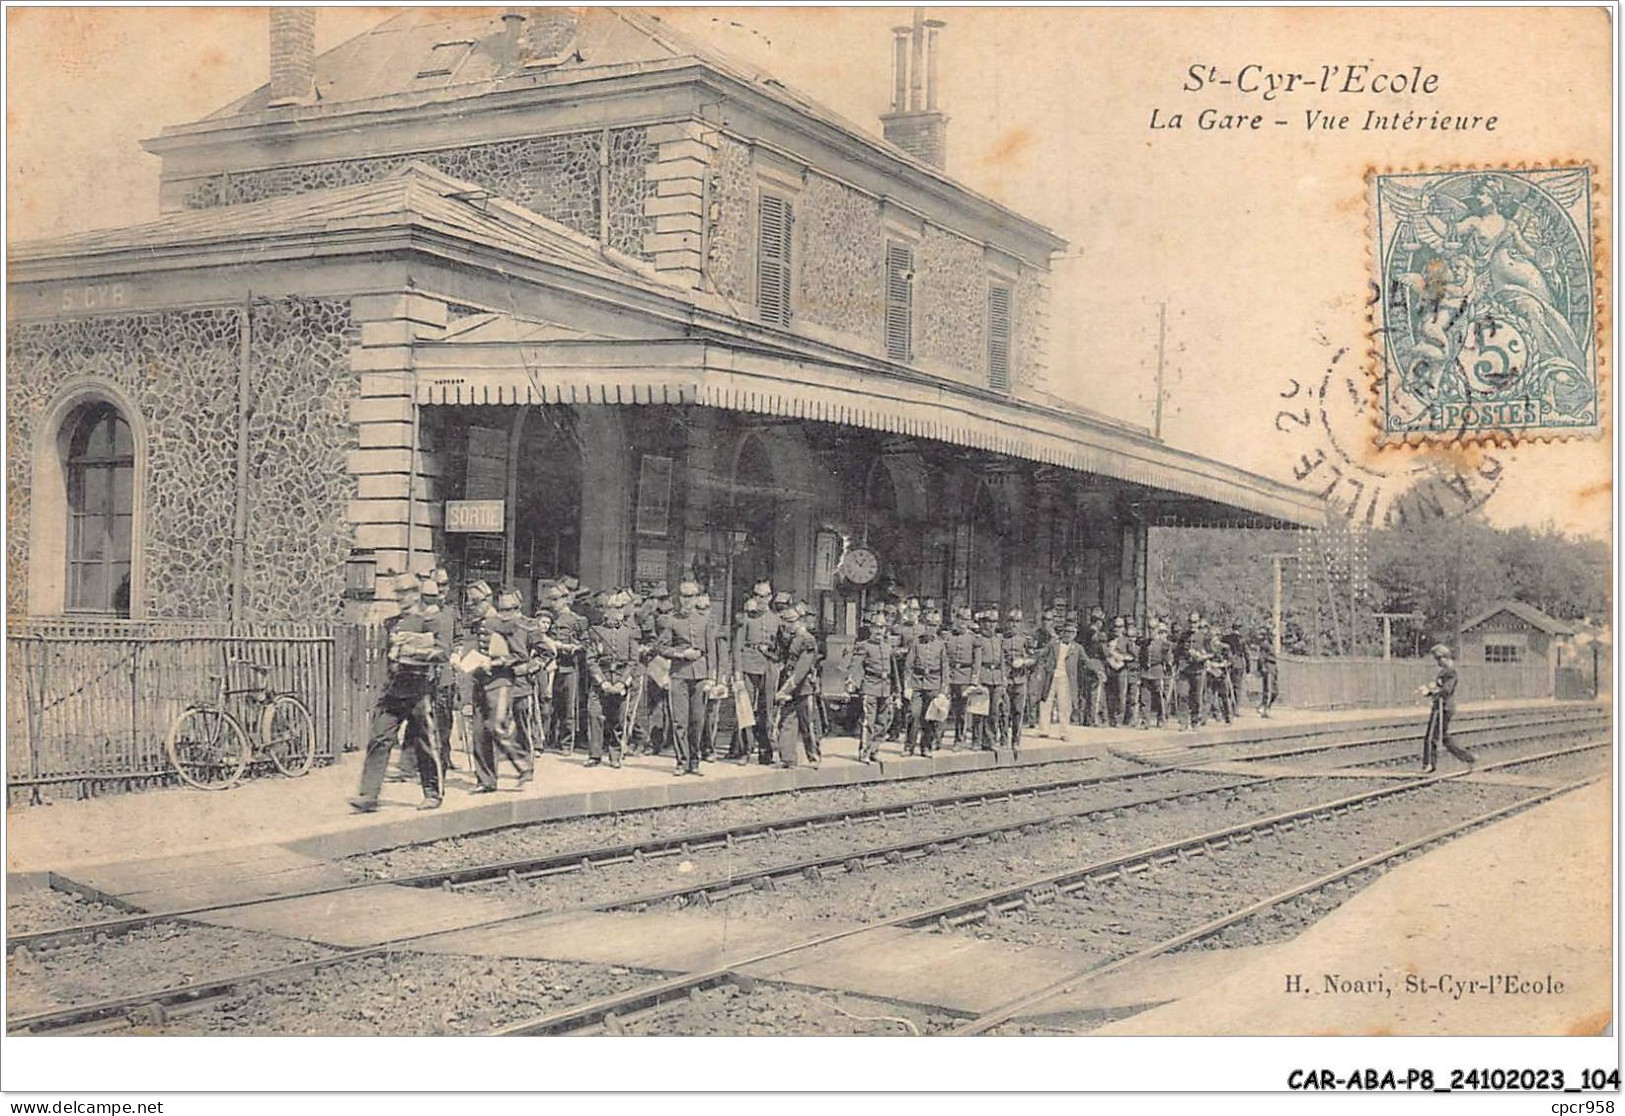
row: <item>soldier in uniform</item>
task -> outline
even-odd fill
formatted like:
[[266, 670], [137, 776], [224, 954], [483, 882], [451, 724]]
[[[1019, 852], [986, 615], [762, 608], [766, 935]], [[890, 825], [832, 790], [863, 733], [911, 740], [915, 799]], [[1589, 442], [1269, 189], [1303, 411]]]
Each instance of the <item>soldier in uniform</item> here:
[[888, 631], [894, 654], [894, 694], [896, 702], [890, 739], [904, 739], [917, 738], [917, 727], [911, 725], [911, 708], [906, 693], [906, 669], [909, 653], [923, 631], [920, 600], [910, 597], [902, 602], [898, 623]]
[[[442, 772], [456, 769], [452, 760], [452, 738], [455, 712], [463, 703], [459, 700], [456, 671], [447, 663], [438, 668], [433, 705]], [[436, 567], [429, 578], [423, 580], [422, 591], [425, 615], [439, 618], [438, 623], [444, 625], [448, 656], [460, 635], [461, 619], [449, 597], [449, 573], [442, 567]]]
[[1249, 669], [1249, 660], [1247, 643], [1240, 621], [1234, 621], [1222, 638], [1229, 667], [1229, 689], [1232, 715], [1239, 716], [1245, 695], [1245, 679]]
[[565, 754], [573, 754], [577, 746], [581, 714], [581, 668], [589, 627], [586, 618], [574, 610], [572, 594], [564, 582], [549, 588], [546, 599], [554, 620], [550, 635], [556, 646], [557, 655], [554, 674], [553, 717], [548, 733], [549, 742]]
[[814, 722], [816, 717], [814, 706], [819, 699], [818, 645], [806, 622], [806, 617], [799, 606], [791, 603], [780, 615], [785, 631], [785, 668], [774, 700], [780, 707], [776, 743], [779, 765], [784, 768], [796, 767], [796, 738], [798, 734], [810, 765], [816, 769], [820, 764], [820, 750]]
[[[657, 754], [664, 750], [669, 740], [669, 724], [665, 699], [666, 693], [646, 668], [641, 681], [642, 692], [633, 726], [633, 735], [630, 750], [632, 754]], [[655, 584], [641, 606], [638, 614], [639, 640], [643, 647], [646, 664], [654, 657], [654, 649], [659, 641], [659, 633], [672, 613], [673, 607], [666, 583], [662, 581]]]
[[849, 662], [846, 687], [849, 694], [861, 697], [861, 716], [858, 761], [866, 764], [875, 758], [891, 724], [893, 708], [893, 675], [895, 656], [889, 636], [887, 612], [878, 608], [870, 617], [865, 638], [854, 644]]
[[980, 647], [978, 635], [970, 629], [971, 609], [960, 605], [954, 611], [952, 626], [944, 641], [947, 659], [947, 670], [950, 699], [949, 718], [953, 726], [953, 750], [964, 748], [966, 738], [974, 732], [975, 724], [966, 725], [966, 689], [975, 683], [980, 672]]
[[736, 626], [733, 647], [737, 674], [734, 682], [748, 695], [755, 716], [753, 721], [740, 727], [736, 758], [745, 759], [753, 745], [759, 761], [764, 764], [772, 763], [773, 743], [769, 736], [769, 724], [778, 682], [779, 662], [775, 648], [780, 624], [777, 616], [769, 612], [767, 607], [771, 599], [771, 584], [759, 581], [745, 604], [744, 614]]
[[442, 642], [445, 627], [425, 617], [420, 606], [421, 585], [415, 575], [399, 574], [394, 586], [401, 611], [387, 622], [389, 683], [375, 704], [358, 794], [348, 802], [357, 812], [375, 812], [391, 753], [405, 724], [405, 745], [417, 753], [417, 771], [424, 797], [419, 809], [436, 809], [442, 802], [441, 774], [432, 713], [432, 697], [439, 664], [446, 659], [450, 647]]
[[637, 668], [642, 652], [636, 628], [625, 622], [627, 598], [616, 595], [607, 600], [604, 621], [590, 632], [587, 657], [590, 686], [588, 701], [589, 731], [589, 767], [599, 765], [603, 760], [606, 744], [610, 767], [620, 768], [622, 760], [623, 734], [626, 728], [626, 703], [642, 680]]
[[553, 614], [545, 607], [539, 607], [529, 623], [529, 636], [528, 653], [534, 669], [530, 672], [532, 713], [531, 720], [538, 728], [538, 738], [529, 742], [533, 756], [539, 754], [549, 746], [549, 735], [553, 721], [553, 700], [554, 684], [559, 654], [559, 644], [552, 638]]
[[1278, 662], [1274, 646], [1273, 633], [1267, 629], [1259, 629], [1256, 645], [1256, 667], [1260, 682], [1260, 704], [1258, 710], [1261, 717], [1269, 718], [1271, 709], [1278, 696]]
[[1139, 663], [1147, 715], [1141, 722], [1142, 727], [1148, 727], [1153, 718], [1156, 728], [1163, 728], [1172, 711], [1168, 707], [1169, 690], [1173, 661], [1173, 647], [1169, 640], [1165, 624], [1156, 620], [1151, 626], [1146, 639], [1142, 641], [1139, 653]]
[[532, 653], [532, 647], [537, 641], [533, 624], [521, 614], [521, 595], [513, 589], [504, 589], [497, 596], [497, 617], [502, 621], [509, 636], [514, 678], [511, 693], [516, 743], [529, 755], [534, 756], [540, 741], [533, 738], [535, 677], [540, 665]]
[[694, 597], [691, 604], [692, 613], [705, 621], [705, 652], [709, 670], [701, 695], [702, 702], [701, 760], [709, 763], [716, 758], [716, 746], [720, 732], [722, 704], [728, 692], [724, 681], [729, 675], [729, 646], [724, 626], [711, 612], [711, 601], [709, 595], [702, 592]]
[[1099, 726], [1106, 722], [1105, 688], [1106, 676], [1106, 646], [1109, 639], [1103, 611], [1097, 607], [1091, 611], [1087, 629], [1080, 642], [1082, 649], [1082, 702], [1084, 710], [1083, 723], [1087, 726]]
[[1430, 649], [1439, 669], [1433, 684], [1421, 688], [1420, 693], [1431, 698], [1429, 722], [1425, 733], [1422, 763], [1422, 772], [1429, 773], [1436, 771], [1438, 746], [1442, 744], [1453, 756], [1471, 767], [1476, 763], [1474, 756], [1454, 743], [1450, 734], [1450, 723], [1456, 711], [1456, 692], [1458, 685], [1458, 673], [1449, 647], [1441, 643]]
[[906, 754], [930, 755], [938, 744], [944, 722], [928, 720], [927, 714], [931, 704], [947, 687], [947, 667], [946, 648], [940, 633], [942, 619], [940, 610], [932, 609], [926, 613], [917, 636], [909, 646], [904, 671], [905, 696], [908, 704], [908, 722], [905, 742]]
[[1191, 612], [1188, 626], [1181, 635], [1176, 653], [1179, 671], [1184, 681], [1188, 724], [1181, 726], [1195, 729], [1205, 724], [1208, 652], [1203, 623], [1199, 613]]
[[1127, 689], [1127, 669], [1132, 658], [1132, 650], [1128, 641], [1126, 617], [1119, 616], [1112, 619], [1110, 632], [1102, 649], [1102, 660], [1106, 674], [1106, 694], [1107, 722], [1116, 728], [1128, 724]]
[[473, 708], [465, 710], [475, 724], [474, 761], [478, 785], [472, 793], [489, 793], [496, 791], [498, 753], [516, 767], [521, 787], [533, 777], [531, 757], [518, 747], [512, 711], [513, 657], [508, 645], [515, 636], [508, 625], [497, 616], [493, 607], [491, 589], [484, 581], [478, 581], [469, 587], [467, 594], [470, 611], [462, 651], [477, 652], [488, 660], [470, 671], [473, 687]]
[[708, 651], [712, 626], [708, 615], [697, 615], [692, 606], [698, 594], [698, 585], [686, 581], [678, 589], [683, 602], [663, 627], [659, 635], [658, 652], [671, 661], [670, 682], [666, 695], [670, 732], [676, 759], [676, 775], [699, 774], [700, 754], [704, 744], [706, 701], [705, 686], [712, 678]]
[[1234, 703], [1234, 696], [1230, 686], [1231, 675], [1227, 649], [1221, 632], [1215, 627], [1205, 628], [1208, 649], [1207, 682], [1212, 712], [1226, 724], [1232, 723]]
[[1005, 615], [1004, 647], [1008, 682], [1006, 693], [1008, 709], [1008, 738], [1014, 757], [1019, 758], [1022, 733], [1027, 724], [1031, 674], [1037, 661], [1036, 639], [1023, 626], [1024, 616], [1021, 608], [1011, 608]]
[[979, 670], [975, 680], [987, 689], [989, 699], [988, 714], [977, 721], [975, 736], [976, 744], [982, 750], [996, 751], [1003, 746], [1006, 732], [1008, 672], [1004, 637], [998, 632], [999, 615], [997, 609], [986, 609], [977, 616], [979, 624], [977, 648]]

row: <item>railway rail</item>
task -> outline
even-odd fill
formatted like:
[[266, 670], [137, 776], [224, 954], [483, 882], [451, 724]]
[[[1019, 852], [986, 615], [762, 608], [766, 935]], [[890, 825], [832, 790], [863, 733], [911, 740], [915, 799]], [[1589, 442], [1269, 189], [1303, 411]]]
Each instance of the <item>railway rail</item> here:
[[[134, 1012], [146, 1018], [166, 1018], [170, 1011], [217, 997], [241, 987], [254, 987], [314, 974], [327, 967], [398, 951], [454, 933], [463, 933], [539, 917], [526, 911], [430, 933], [412, 935], [304, 961], [173, 987], [153, 990], [11, 1019], [7, 1028], [13, 1031], [52, 1032], [97, 1025]], [[1042, 831], [1046, 825], [1089, 815], [1088, 809], [973, 828], [921, 840], [843, 851], [840, 855], [767, 865], [747, 874], [689, 884], [679, 888], [586, 905], [585, 910], [637, 909], [668, 902], [680, 904], [712, 903], [787, 875], [813, 875], [835, 868], [857, 870], [877, 864], [900, 863], [909, 858], [988, 839], [1013, 830]], [[1170, 850], [1218, 841], [1316, 816], [1323, 811], [1362, 808], [1365, 804], [1457, 777], [1451, 774], [1414, 780], [1271, 816], [1150, 851], [1152, 857], [1169, 855]], [[1008, 895], [982, 895], [935, 910], [885, 920], [866, 929], [936, 920], [949, 927], [1010, 904], [1020, 905], [1036, 894], [1060, 890], [1065, 880], [1025, 881]], [[1598, 748], [1605, 744], [1588, 744], [1519, 757], [1479, 768], [1493, 771]], [[661, 1002], [670, 988], [698, 989], [723, 978], [715, 973], [673, 978], [656, 985], [653, 1002]], [[1495, 743], [1536, 740], [1575, 733], [1576, 724], [1545, 731], [1504, 733]], [[772, 954], [808, 949], [861, 930], [819, 936]], [[1189, 791], [1167, 796], [1165, 801], [1130, 804], [1129, 810], [1191, 799]], [[538, 1033], [555, 1031], [562, 1025], [555, 1021], [540, 1023]], [[731, 963], [730, 969], [765, 959], [766, 955]], [[1084, 876], [1109, 869], [1097, 864], [1084, 867]], [[1278, 781], [1274, 778], [1240, 781], [1243, 786]], [[605, 1011], [612, 1013], [627, 1010], [619, 1000]]]
[[[22, 948], [36, 955], [74, 943], [111, 938], [163, 923], [275, 903], [387, 886], [460, 888], [493, 880], [518, 881], [674, 855], [687, 856], [713, 849], [731, 848], [740, 842], [947, 810], [976, 808], [1156, 778], [1181, 769], [1171, 764], [1104, 775], [1037, 781], [1014, 787], [968, 791], [882, 804], [818, 811], [724, 827], [654, 837], [634, 842], [569, 849], [564, 851], [430, 871], [288, 890], [262, 896], [124, 916], [7, 935], [7, 955]], [[1589, 711], [1552, 720], [1519, 718], [1471, 724], [1455, 735], [1482, 748], [1499, 747], [1595, 727], [1607, 722], [1604, 715]], [[1206, 762], [1272, 761], [1341, 750], [1400, 744], [1392, 736], [1349, 740], [1202, 759]], [[1220, 793], [1245, 784], [1248, 780], [1240, 777], [1229, 783], [1148, 800], [1147, 806], [1187, 800], [1189, 796]], [[1266, 776], [1255, 781], [1274, 781], [1282, 776]]]
[[[730, 961], [707, 971], [671, 977], [628, 992], [507, 1025], [490, 1033], [507, 1036], [619, 1032], [634, 1017], [705, 989], [742, 979], [741, 971], [854, 937], [888, 929], [938, 929], [947, 931], [1023, 908], [1041, 906], [1097, 881], [1167, 867], [1194, 857], [1212, 856], [1276, 831], [1360, 810], [1394, 795], [1460, 778], [1463, 772], [1366, 792], [1163, 843], [1099, 861], [853, 927], [845, 927]], [[963, 1023], [954, 1033], [973, 1034], [990, 1030], [1032, 1007], [1070, 991], [1087, 981], [1218, 933], [1243, 920], [1473, 829], [1595, 782], [1600, 776], [1594, 775], [1554, 788], [1539, 790], [1515, 802], [1394, 847], [1252, 903], [1137, 953], [1070, 974], [1059, 982]], [[1540, 756], [1509, 760], [1482, 768], [1486, 771], [1504, 769], [1545, 758]], [[1601, 743], [1563, 750], [1559, 755], [1608, 746]]]

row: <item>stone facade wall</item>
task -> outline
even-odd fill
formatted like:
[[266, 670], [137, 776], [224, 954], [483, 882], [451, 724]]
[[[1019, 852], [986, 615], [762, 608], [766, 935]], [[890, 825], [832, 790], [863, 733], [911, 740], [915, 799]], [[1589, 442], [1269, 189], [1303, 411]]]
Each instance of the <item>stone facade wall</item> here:
[[800, 246], [798, 315], [829, 328], [869, 338], [882, 337], [885, 306], [885, 241], [879, 202], [825, 177], [811, 174], [800, 197], [796, 212]]
[[[74, 381], [93, 376], [115, 382], [136, 402], [148, 436], [141, 540], [145, 562], [143, 589], [147, 615], [159, 618], [220, 618], [227, 615], [235, 483], [240, 310], [220, 308], [14, 323], [8, 334], [7, 432], [12, 446], [8, 484], [8, 611], [26, 612], [32, 453], [39, 421], [58, 395]], [[250, 421], [250, 521], [245, 602], [247, 619], [304, 619], [337, 613], [350, 538], [343, 511], [354, 482], [344, 470], [350, 434], [345, 408], [354, 389], [346, 361], [354, 337], [346, 302], [293, 298], [255, 307], [251, 368], [257, 404]]]
[[964, 370], [972, 379], [986, 380], [985, 336], [987, 274], [982, 246], [927, 225], [917, 250], [915, 297], [915, 349], [918, 356]]
[[710, 280], [717, 292], [743, 306], [755, 304], [754, 247], [751, 240], [754, 223], [751, 210], [756, 196], [749, 147], [728, 137], [720, 137], [711, 177], [710, 195], [715, 217], [709, 223], [707, 269]]
[[337, 615], [345, 564], [354, 538], [345, 514], [346, 502], [357, 495], [355, 479], [346, 471], [346, 454], [357, 445], [348, 407], [358, 390], [349, 365], [351, 349], [359, 339], [347, 301], [293, 298], [257, 305], [252, 324], [253, 409], [249, 422], [250, 459], [244, 607], [247, 617], [266, 619]]
[[1048, 371], [1048, 351], [1050, 274], [1042, 270], [1024, 266], [1012, 290], [1012, 385], [1020, 389], [1034, 387]]
[[[598, 170], [604, 134], [596, 131], [477, 145], [456, 149], [360, 158], [224, 174], [197, 184], [184, 198], [187, 209], [201, 209], [383, 179], [412, 161], [421, 161], [453, 177], [476, 184], [594, 239], [599, 239], [602, 202]], [[643, 203], [652, 186], [644, 180], [644, 169], [655, 155], [644, 128], [615, 129], [608, 132], [610, 245], [631, 255], [643, 257], [642, 236], [653, 228], [643, 215]]]

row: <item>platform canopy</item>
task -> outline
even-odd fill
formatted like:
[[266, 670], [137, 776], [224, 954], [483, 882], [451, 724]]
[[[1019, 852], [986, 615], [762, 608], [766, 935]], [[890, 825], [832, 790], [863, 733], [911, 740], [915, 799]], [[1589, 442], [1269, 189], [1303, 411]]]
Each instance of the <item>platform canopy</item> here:
[[1311, 495], [1276, 481], [1170, 447], [1127, 425], [929, 377], [876, 376], [845, 363], [717, 339], [625, 340], [577, 334], [560, 325], [487, 315], [441, 338], [416, 342], [413, 356], [418, 404], [463, 406], [564, 405], [699, 406], [862, 428], [928, 439], [1142, 486], [1147, 517], [1196, 525], [1207, 523], [1318, 526], [1324, 521], [1324, 504]]

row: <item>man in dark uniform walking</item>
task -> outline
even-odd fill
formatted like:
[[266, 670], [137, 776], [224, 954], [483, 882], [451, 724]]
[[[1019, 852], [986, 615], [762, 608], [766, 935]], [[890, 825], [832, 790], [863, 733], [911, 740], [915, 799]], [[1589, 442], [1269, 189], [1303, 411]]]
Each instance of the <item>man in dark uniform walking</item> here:
[[779, 765], [784, 768], [796, 767], [796, 736], [800, 738], [810, 765], [816, 769], [820, 766], [820, 749], [814, 722], [816, 715], [814, 705], [819, 699], [818, 645], [807, 624], [803, 608], [791, 603], [780, 615], [786, 631], [785, 669], [774, 701], [781, 707], [776, 743]]
[[512, 713], [513, 655], [508, 641], [515, 637], [507, 624], [495, 614], [490, 586], [480, 580], [469, 587], [467, 594], [470, 612], [460, 656], [473, 681], [473, 694], [474, 748], [475, 773], [479, 784], [472, 793], [492, 793], [498, 788], [497, 759], [506, 758], [517, 768], [519, 785], [529, 782], [533, 774], [532, 758], [518, 746]]
[[417, 771], [424, 797], [419, 809], [436, 809], [442, 802], [441, 773], [431, 705], [438, 666], [445, 661], [450, 648], [441, 641], [443, 627], [425, 617], [420, 607], [420, 583], [414, 575], [398, 575], [394, 587], [401, 611], [386, 623], [390, 677], [388, 685], [375, 704], [358, 794], [348, 802], [358, 812], [376, 811], [390, 755], [405, 724], [405, 745], [417, 755]]
[[1449, 646], [1441, 643], [1430, 649], [1438, 668], [1434, 683], [1421, 689], [1422, 694], [1431, 698], [1430, 716], [1424, 739], [1422, 771], [1429, 774], [1436, 770], [1438, 748], [1441, 744], [1457, 759], [1471, 767], [1476, 761], [1474, 756], [1454, 743], [1450, 735], [1450, 724], [1456, 711], [1456, 692], [1458, 684], [1458, 675]]

